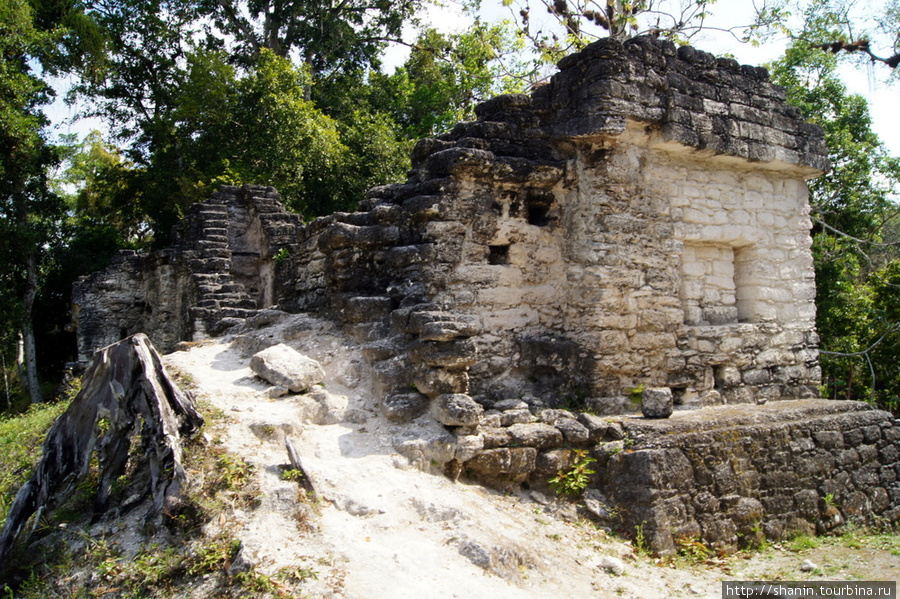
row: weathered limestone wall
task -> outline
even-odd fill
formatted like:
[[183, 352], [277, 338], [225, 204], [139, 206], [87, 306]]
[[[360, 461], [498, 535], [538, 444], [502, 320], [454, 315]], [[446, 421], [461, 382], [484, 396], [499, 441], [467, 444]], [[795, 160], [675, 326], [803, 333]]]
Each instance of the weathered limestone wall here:
[[[499, 97], [478, 107], [479, 121], [461, 124], [440, 139], [423, 140], [414, 151], [414, 169], [407, 184], [373, 190], [363, 212], [339, 217], [341, 234], [324, 225], [321, 249], [353, 284], [338, 286], [350, 302], [381, 302], [382, 312], [393, 310], [395, 331], [417, 338], [417, 324], [405, 329], [402, 321], [421, 311], [429, 318], [457, 322], [465, 315], [467, 333], [445, 338], [419, 337], [431, 349], [413, 355], [413, 382], [423, 394], [469, 393], [484, 403], [511, 397], [529, 397], [536, 406], [585, 405], [606, 413], [626, 410], [628, 391], [641, 385], [672, 387], [680, 404], [701, 405], [816, 396], [819, 378], [814, 325], [814, 294], [805, 180], [828, 168], [820, 133], [784, 102], [784, 92], [768, 82], [766, 72], [648, 38], [622, 43], [606, 40], [561, 63], [561, 72], [532, 95]], [[397, 388], [408, 387], [400, 372]]]
[[765, 538], [778, 541], [799, 534], [824, 534], [851, 520], [860, 523], [888, 523], [900, 521], [900, 423], [888, 414], [857, 402], [810, 400], [795, 402], [778, 402], [751, 410], [727, 407], [702, 412], [702, 418], [686, 413], [669, 420], [625, 419], [621, 423], [627, 443], [620, 441], [598, 445], [594, 452], [600, 459], [598, 488], [618, 510], [623, 527], [633, 532], [639, 525], [652, 548], [660, 553], [674, 552], [678, 540], [696, 538], [725, 551], [757, 545]]
[[[645, 37], [623, 43], [606, 39], [563, 61], [551, 82], [529, 95], [500, 96], [477, 107], [478, 121], [458, 125], [448, 135], [420, 141], [413, 153], [413, 169], [406, 183], [373, 189], [356, 213], [337, 213], [305, 224], [283, 210], [273, 189], [229, 187], [191, 210], [169, 255], [145, 259], [115, 284], [115, 268], [100, 277], [124, 299], [99, 307], [81, 328], [83, 352], [115, 339], [120, 332], [144, 327], [164, 351], [180, 340], [221, 332], [257, 309], [275, 304], [289, 311], [323, 310], [355, 332], [381, 375], [383, 392], [408, 394], [411, 384], [422, 394], [419, 404], [447, 393], [468, 393], [484, 404], [512, 397], [526, 397], [534, 407], [585, 406], [606, 414], [628, 410], [628, 392], [641, 386], [670, 387], [680, 405], [704, 405], [816, 396], [819, 377], [805, 180], [828, 168], [820, 130], [805, 123], [763, 71]], [[103, 304], [90, 280], [79, 287], [79, 304]]]

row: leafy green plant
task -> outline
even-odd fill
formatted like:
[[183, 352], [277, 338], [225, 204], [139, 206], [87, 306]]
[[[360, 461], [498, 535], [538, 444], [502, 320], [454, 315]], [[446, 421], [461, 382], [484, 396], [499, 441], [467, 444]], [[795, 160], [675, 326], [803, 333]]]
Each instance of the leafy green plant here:
[[295, 482], [301, 484], [307, 479], [303, 471], [297, 469], [287, 468], [281, 471], [281, 479], [285, 481], [291, 482]]
[[240, 488], [248, 482], [254, 470], [252, 465], [242, 458], [228, 453], [222, 453], [217, 460], [217, 464], [219, 475], [219, 479], [224, 486], [230, 490], [235, 490]]
[[644, 532], [644, 526], [646, 525], [646, 521], [642, 521], [641, 524], [636, 526], [633, 543], [638, 553], [650, 555], [652, 552], [648, 541]]
[[596, 462], [596, 459], [590, 456], [587, 450], [574, 450], [575, 456], [575, 460], [571, 468], [566, 471], [561, 470], [547, 482], [556, 493], [561, 494], [575, 496], [580, 495], [587, 487], [590, 481], [590, 476], [596, 472], [590, 468], [590, 464]]
[[225, 569], [230, 565], [240, 549], [241, 545], [240, 540], [227, 536], [219, 536], [197, 547], [194, 553], [192, 561], [188, 569], [188, 573], [194, 575], [214, 572]]
[[678, 555], [693, 563], [700, 563], [704, 562], [712, 555], [712, 551], [698, 538], [694, 536], [680, 536], [675, 538], [676, 551]]
[[274, 254], [273, 258], [276, 263], [280, 264], [286, 260], [290, 255], [290, 251], [286, 248], [282, 248]]

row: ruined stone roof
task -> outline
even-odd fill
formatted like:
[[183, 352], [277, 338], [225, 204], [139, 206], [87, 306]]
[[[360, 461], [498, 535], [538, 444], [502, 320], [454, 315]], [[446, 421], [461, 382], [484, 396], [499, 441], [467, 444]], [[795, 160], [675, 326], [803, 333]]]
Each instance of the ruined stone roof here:
[[426, 178], [447, 174], [473, 162], [485, 163], [485, 151], [501, 158], [502, 168], [511, 174], [528, 169], [531, 177], [541, 176], [528, 166], [543, 165], [543, 175], [553, 177], [553, 147], [547, 141], [606, 139], [624, 133], [628, 121], [645, 123], [661, 148], [673, 143], [697, 149], [705, 156], [729, 156], [770, 164], [770, 168], [799, 170], [805, 177], [817, 176], [830, 168], [821, 128], [804, 120], [798, 109], [786, 103], [785, 89], [770, 82], [765, 68], [745, 65], [685, 46], [677, 48], [672, 42], [639, 36], [624, 42], [604, 38], [559, 62], [560, 71], [545, 85], [539, 87], [531, 94], [502, 95], [476, 107], [477, 121], [458, 125], [452, 132], [436, 140], [423, 140], [413, 154], [414, 168], [422, 167]]

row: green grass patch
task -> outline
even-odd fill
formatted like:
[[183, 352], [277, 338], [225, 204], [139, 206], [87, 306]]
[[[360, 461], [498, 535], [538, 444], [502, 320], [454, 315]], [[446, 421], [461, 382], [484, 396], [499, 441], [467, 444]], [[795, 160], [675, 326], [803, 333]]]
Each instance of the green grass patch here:
[[49, 429], [58, 416], [62, 414], [69, 405], [68, 400], [63, 402], [34, 405], [22, 414], [0, 418], [0, 524], [4, 521], [17, 491], [30, 477], [41, 456], [41, 446]]
[[799, 535], [790, 539], [787, 543], [786, 548], [790, 551], [799, 553], [819, 547], [821, 543], [821, 538], [807, 535]]

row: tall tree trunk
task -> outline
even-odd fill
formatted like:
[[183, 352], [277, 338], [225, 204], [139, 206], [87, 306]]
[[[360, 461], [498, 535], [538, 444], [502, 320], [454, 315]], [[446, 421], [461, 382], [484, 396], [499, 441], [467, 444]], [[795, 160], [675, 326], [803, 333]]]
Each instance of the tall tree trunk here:
[[20, 381], [26, 381], [25, 356], [24, 343], [21, 326], [16, 335], [16, 370]]
[[2, 367], [3, 373], [5, 393], [6, 405], [6, 409], [8, 412], [11, 408], [10, 392], [7, 368], [5, 357], [4, 353], [2, 348], [0, 348], [0, 367]]
[[21, 336], [24, 353], [25, 378], [24, 383], [32, 403], [41, 403], [43, 399], [38, 380], [37, 371], [37, 360], [33, 327], [33, 307], [37, 292], [38, 281], [37, 272], [37, 261], [35, 252], [32, 248], [25, 256], [26, 276], [26, 284], [23, 299], [23, 313], [21, 327]]

